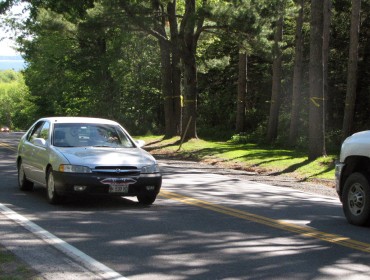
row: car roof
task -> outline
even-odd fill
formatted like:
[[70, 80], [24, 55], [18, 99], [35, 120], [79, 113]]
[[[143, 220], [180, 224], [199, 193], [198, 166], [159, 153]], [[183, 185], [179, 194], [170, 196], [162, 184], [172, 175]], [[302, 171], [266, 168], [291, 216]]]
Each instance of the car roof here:
[[50, 121], [48, 122], [55, 123], [93, 123], [108, 124], [112, 124], [117, 125], [118, 123], [114, 121], [106, 119], [99, 118], [83, 117], [49, 117], [40, 119], [41, 120]]

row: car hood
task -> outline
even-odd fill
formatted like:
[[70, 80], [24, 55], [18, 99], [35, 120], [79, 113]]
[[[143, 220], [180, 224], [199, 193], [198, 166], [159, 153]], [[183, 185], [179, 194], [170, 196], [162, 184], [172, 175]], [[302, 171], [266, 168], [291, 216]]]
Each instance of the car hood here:
[[56, 148], [71, 164], [76, 165], [83, 165], [92, 168], [96, 166], [120, 166], [124, 165], [140, 167], [153, 164], [157, 161], [153, 158], [150, 154], [143, 150], [139, 148], [104, 148], [85, 147], [81, 148]]

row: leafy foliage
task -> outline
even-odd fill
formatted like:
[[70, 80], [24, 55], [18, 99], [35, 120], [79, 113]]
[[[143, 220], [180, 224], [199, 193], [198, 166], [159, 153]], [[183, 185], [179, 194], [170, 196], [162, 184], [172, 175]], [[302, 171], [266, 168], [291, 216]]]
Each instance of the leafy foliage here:
[[[130, 33], [112, 24], [108, 25], [105, 20], [106, 8], [97, 4], [95, 8], [88, 10], [85, 18], [76, 24], [67, 20], [67, 18], [50, 10], [40, 9], [32, 29], [41, 31], [32, 40], [23, 42], [23, 50], [29, 65], [25, 72], [26, 80], [38, 108], [37, 116], [52, 115], [80, 115], [112, 118], [125, 124], [130, 129], [134, 129], [144, 133], [148, 130], [158, 131], [161, 115], [156, 113], [161, 103], [159, 88], [160, 84], [158, 55], [152, 55], [157, 52], [156, 43], [151, 39], [141, 33], [134, 32]], [[155, 117], [151, 119], [143, 118], [149, 115]]]
[[24, 79], [22, 74], [11, 70], [7, 70], [3, 71], [0, 71], [0, 125], [5, 125], [14, 129], [26, 129], [33, 121], [33, 117], [35, 113], [35, 108], [33, 104], [31, 96], [29, 94], [29, 90], [25, 84]]
[[[30, 18], [24, 23], [18, 40], [21, 51], [28, 65], [24, 72], [25, 85], [20, 82], [18, 73], [6, 72], [1, 73], [1, 101], [4, 107], [12, 104], [10, 108], [1, 112], [0, 121], [21, 128], [29, 119], [49, 115], [80, 115], [112, 118], [122, 123], [136, 134], [163, 133], [165, 124], [165, 113], [164, 106], [168, 97], [163, 94], [161, 63], [161, 43], [165, 42], [172, 52], [184, 42], [172, 38], [167, 9], [172, 0], [144, 1], [112, 1], [104, 0], [64, 1], [30, 0]], [[199, 24], [188, 34], [199, 35], [199, 40], [194, 44], [197, 73], [195, 81], [198, 104], [196, 117], [199, 136], [225, 139], [234, 134], [237, 102], [236, 97], [238, 74], [238, 49], [243, 48], [248, 55], [247, 105], [245, 111], [246, 128], [245, 135], [256, 142], [266, 134], [267, 118], [269, 112], [271, 92], [272, 36], [277, 18], [284, 15], [284, 35], [280, 47], [283, 53], [282, 84], [280, 99], [279, 135], [275, 143], [285, 143], [288, 135], [291, 107], [296, 19], [298, 5], [293, 1], [273, 0], [216, 0], [200, 1], [196, 0], [193, 21]], [[329, 74], [329, 93], [326, 111], [326, 135], [328, 143], [336, 147], [340, 145], [337, 135], [341, 128], [345, 97], [351, 1], [346, 0], [332, 0], [332, 19], [330, 39]], [[368, 35], [370, 28], [369, 1], [363, 1], [362, 20], [359, 49], [360, 57], [359, 62], [357, 100], [355, 118], [355, 131], [367, 129], [370, 124], [368, 117], [369, 109], [369, 78], [370, 42]], [[306, 148], [308, 140], [308, 105], [309, 28], [310, 4], [306, 1], [303, 29], [304, 48], [302, 98], [304, 106], [300, 114], [300, 124], [297, 148]], [[177, 1], [176, 14], [178, 33], [184, 25], [183, 21], [187, 6], [192, 1]], [[12, 4], [22, 1], [6, 0], [0, 7], [3, 12]], [[164, 33], [159, 33], [159, 26], [163, 27]], [[20, 86], [19, 91], [15, 92], [14, 86]], [[184, 75], [183, 62], [180, 67]], [[183, 79], [182, 90], [186, 86]], [[285, 9], [279, 9], [283, 3]]]

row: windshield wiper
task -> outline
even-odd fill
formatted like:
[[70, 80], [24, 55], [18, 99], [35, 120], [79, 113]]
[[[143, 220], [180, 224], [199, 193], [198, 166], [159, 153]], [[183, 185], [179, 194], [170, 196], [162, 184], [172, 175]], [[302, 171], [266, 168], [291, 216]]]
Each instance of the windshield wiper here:
[[113, 146], [109, 145], [95, 145], [91, 147], [104, 147], [115, 148]]
[[65, 145], [61, 146], [54, 146], [56, 147], [61, 148], [72, 147], [76, 147], [74, 146], [68, 145]]

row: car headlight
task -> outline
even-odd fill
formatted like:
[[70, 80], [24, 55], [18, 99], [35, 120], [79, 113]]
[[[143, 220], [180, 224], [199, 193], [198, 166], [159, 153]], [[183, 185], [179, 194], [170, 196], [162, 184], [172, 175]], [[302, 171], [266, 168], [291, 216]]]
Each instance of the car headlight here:
[[77, 173], [90, 173], [92, 172], [90, 168], [84, 166], [74, 165], [70, 165], [64, 164], [59, 166], [59, 170], [60, 172]]
[[152, 173], [158, 173], [160, 172], [158, 164], [152, 164], [154, 165], [145, 166], [141, 168], [141, 173], [147, 173], [145, 174]]

